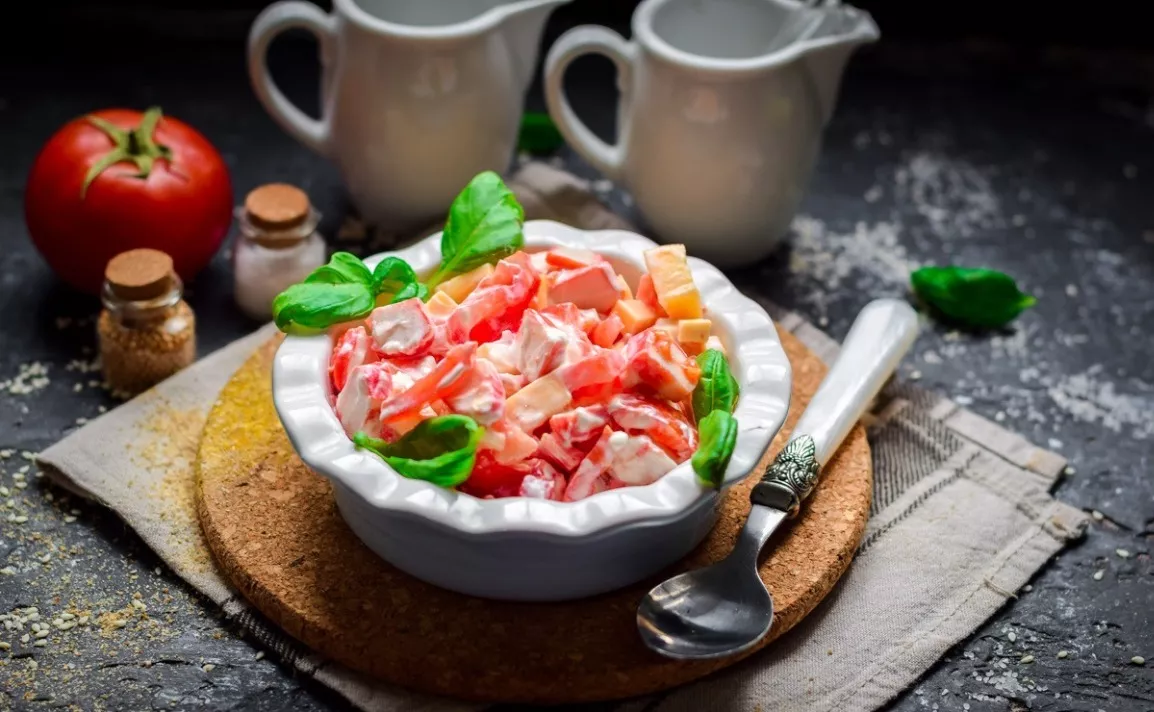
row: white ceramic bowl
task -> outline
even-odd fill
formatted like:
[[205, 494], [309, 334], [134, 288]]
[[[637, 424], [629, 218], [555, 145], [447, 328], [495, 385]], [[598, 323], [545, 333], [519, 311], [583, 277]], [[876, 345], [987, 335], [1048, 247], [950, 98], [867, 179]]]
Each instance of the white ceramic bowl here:
[[[388, 562], [427, 582], [467, 594], [498, 599], [536, 601], [573, 599], [612, 590], [640, 580], [680, 559], [701, 541], [716, 521], [719, 492], [701, 486], [687, 461], [652, 485], [612, 489], [573, 503], [514, 497], [485, 500], [399, 475], [376, 455], [356, 449], [344, 432], [330, 404], [328, 365], [333, 341], [329, 335], [286, 337], [275, 356], [273, 375], [273, 401], [291, 442], [304, 462], [332, 481], [341, 515], [363, 542]], [[692, 257], [689, 263], [709, 315], [726, 346], [741, 393], [735, 414], [739, 427], [736, 449], [723, 479], [726, 487], [747, 477], [784, 421], [790, 399], [791, 369], [769, 315], [757, 304], [740, 293], [718, 269]], [[551, 221], [529, 221], [524, 228], [527, 250], [561, 246], [590, 248], [606, 256], [634, 287], [643, 269], [643, 252], [656, 244], [635, 233], [615, 230], [584, 231]], [[429, 273], [440, 262], [439, 233], [394, 254], [410, 263], [418, 273]], [[366, 259], [370, 267], [386, 255]]]

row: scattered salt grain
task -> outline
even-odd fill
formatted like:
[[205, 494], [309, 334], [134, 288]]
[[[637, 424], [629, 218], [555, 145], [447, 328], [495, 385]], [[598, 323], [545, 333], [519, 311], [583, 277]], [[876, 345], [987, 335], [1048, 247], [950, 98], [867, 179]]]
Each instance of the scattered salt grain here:
[[1097, 570], [1093, 575], [1093, 579], [1096, 581], [1100, 581], [1103, 579], [1105, 572], [1102, 570]]
[[264, 651], [259, 651], [255, 654], [254, 659], [257, 660], [262, 660], [265, 656], [265, 655]]
[[1093, 510], [1091, 513], [1092, 518], [1096, 521], [1104, 521], [1104, 516], [1101, 512], [1097, 510]]
[[1141, 666], [1145, 664], [1145, 658], [1141, 656], [1133, 656], [1130, 660], [1131, 663], [1135, 665]]
[[1068, 651], [1062, 650], [1057, 653], [1057, 658], [1062, 659], [1064, 659], [1068, 657]]
[[19, 366], [18, 374], [14, 377], [0, 382], [0, 389], [5, 391], [12, 395], [26, 395], [45, 388], [50, 382], [47, 376], [48, 370], [47, 365], [41, 362], [31, 362]]
[[210, 672], [215, 669], [215, 665], [211, 664], [212, 663], [207, 663], [202, 666], [203, 671], [207, 673]]
[[1122, 548], [1119, 548], [1114, 551], [1118, 557], [1125, 559], [1130, 557], [1131, 553], [1127, 550]]
[[0, 650], [5, 651], [7, 651], [11, 649], [11, 644], [8, 643], [3, 641], [0, 641]]
[[1020, 659], [1020, 664], [1028, 664], [1033, 663], [1035, 659], [1033, 655], [1027, 654]]
[[34, 647], [45, 647], [48, 645], [49, 641], [46, 639], [41, 638], [41, 639], [36, 640], [33, 644]]
[[1015, 632], [1011, 631], [1007, 634], [1007, 639], [1012, 643], [1016, 642], [1017, 637]]
[[0, 486], [0, 496], [6, 497], [10, 495], [11, 494], [10, 490], [6, 487], [2, 486]]

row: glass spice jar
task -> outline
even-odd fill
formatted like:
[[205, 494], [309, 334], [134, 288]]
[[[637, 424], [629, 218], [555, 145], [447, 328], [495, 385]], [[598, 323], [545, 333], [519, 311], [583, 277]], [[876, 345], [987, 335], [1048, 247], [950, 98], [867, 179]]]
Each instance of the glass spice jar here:
[[122, 397], [130, 397], [146, 390], [192, 363], [196, 356], [195, 319], [192, 309], [183, 299], [183, 286], [173, 267], [173, 260], [165, 252], [149, 249], [137, 249], [122, 253], [110, 260], [106, 268], [102, 296], [103, 307], [97, 326], [104, 378], [113, 394]]
[[272, 316], [272, 302], [281, 291], [303, 279], [326, 261], [326, 247], [322, 237], [315, 231], [321, 216], [312, 206], [307, 195], [300, 189], [288, 184], [277, 183], [260, 186], [247, 194], [243, 208], [237, 211], [239, 234], [234, 250], [234, 290], [236, 301], [241, 310], [254, 319], [267, 320]]

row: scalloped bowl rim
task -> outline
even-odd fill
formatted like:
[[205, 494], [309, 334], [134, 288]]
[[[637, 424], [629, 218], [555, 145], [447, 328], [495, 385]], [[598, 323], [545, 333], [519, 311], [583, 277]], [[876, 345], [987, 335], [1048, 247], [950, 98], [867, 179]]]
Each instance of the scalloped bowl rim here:
[[[602, 533], [612, 528], [675, 518], [715, 492], [700, 485], [688, 460], [652, 484], [604, 491], [573, 503], [517, 497], [484, 500], [420, 480], [404, 478], [377, 456], [357, 449], [344, 431], [330, 402], [328, 364], [333, 342], [329, 334], [310, 336], [287, 336], [277, 350], [273, 366], [273, 398], [276, 409], [295, 451], [308, 466], [343, 486], [377, 510], [417, 516], [470, 535], [532, 533], [572, 538]], [[741, 393], [735, 414], [739, 429], [736, 448], [724, 477], [723, 487], [734, 484], [749, 476], [786, 418], [791, 392], [791, 368], [771, 318], [759, 304], [741, 294], [717, 268], [702, 260], [690, 257], [690, 268], [714, 324], [720, 324]], [[535, 220], [524, 223], [526, 248], [573, 247], [592, 249], [619, 263], [643, 267], [642, 252], [658, 244], [636, 233], [620, 230], [585, 231], [552, 221]], [[373, 256], [364, 261], [371, 267], [390, 254], [406, 260], [419, 273], [429, 272], [440, 262], [440, 231], [406, 248]]]

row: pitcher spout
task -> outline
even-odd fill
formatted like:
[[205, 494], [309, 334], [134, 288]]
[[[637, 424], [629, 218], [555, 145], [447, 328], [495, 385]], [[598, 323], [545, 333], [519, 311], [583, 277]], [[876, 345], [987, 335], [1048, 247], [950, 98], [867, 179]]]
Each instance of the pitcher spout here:
[[526, 90], [533, 78], [538, 48], [546, 21], [556, 7], [566, 4], [573, 0], [523, 0], [502, 5], [499, 9], [503, 15], [501, 25], [514, 65], [522, 91]]
[[849, 59], [858, 47], [877, 41], [881, 35], [877, 25], [868, 13], [849, 6], [841, 6], [826, 10], [817, 10], [800, 48], [801, 60], [812, 83], [823, 124], [830, 120], [835, 110], [842, 77]]

